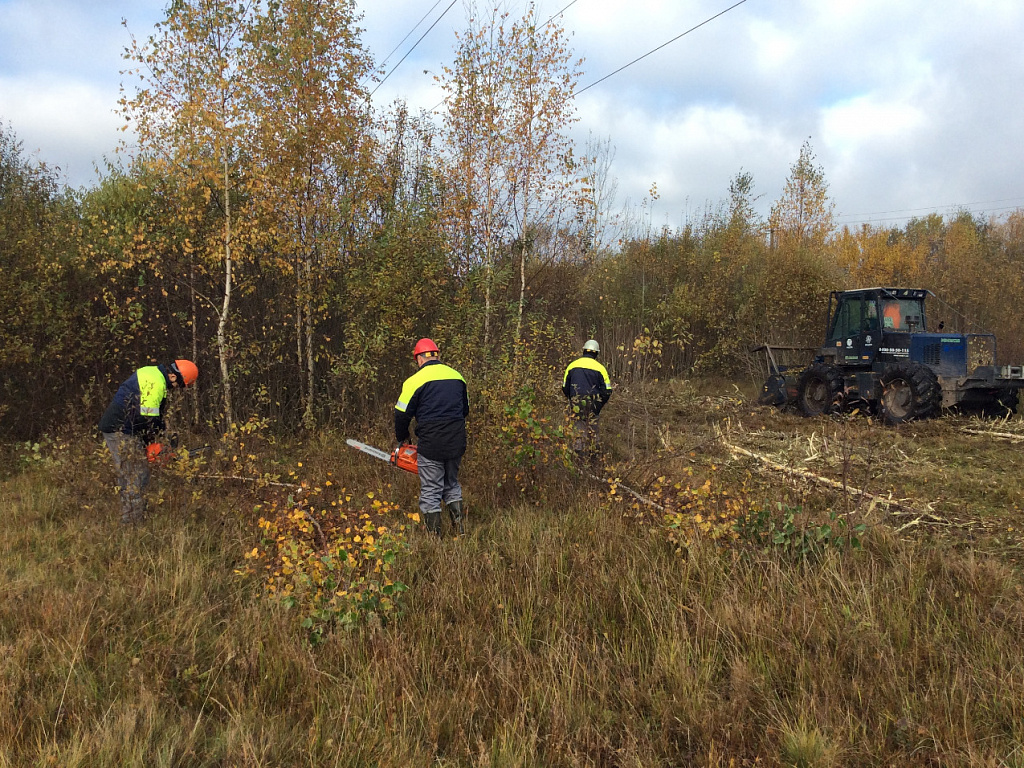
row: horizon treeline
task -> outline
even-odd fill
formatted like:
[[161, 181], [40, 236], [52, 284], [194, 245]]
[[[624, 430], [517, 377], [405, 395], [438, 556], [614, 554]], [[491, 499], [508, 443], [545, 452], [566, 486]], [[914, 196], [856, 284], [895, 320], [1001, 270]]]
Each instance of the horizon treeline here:
[[967, 213], [918, 217], [901, 226], [836, 227], [825, 174], [805, 142], [768, 217], [757, 214], [754, 178], [740, 168], [720, 201], [678, 230], [650, 226], [648, 202], [616, 212], [611, 145], [597, 140], [575, 147], [567, 135], [576, 119], [572, 96], [580, 70], [558, 23], [539, 25], [532, 4], [521, 19], [482, 13], [459, 37], [453, 61], [437, 76], [447, 96], [438, 116], [410, 114], [400, 102], [377, 114], [367, 105], [376, 67], [360, 43], [354, 4], [299, 0], [223, 5], [184, 0], [173, 4], [150, 38], [126, 51], [128, 88], [120, 107], [139, 144], [93, 187], [72, 191], [48, 167], [28, 161], [12, 128], [0, 125], [0, 428], [8, 439], [27, 439], [71, 421], [87, 426], [98, 417], [117, 384], [139, 366], [187, 356], [201, 367], [200, 385], [187, 410], [194, 423], [222, 427], [258, 416], [287, 429], [363, 421], [385, 414], [411, 365], [411, 347], [419, 336], [431, 336], [481, 392], [497, 376], [505, 389], [534, 386], [541, 372], [564, 365], [589, 336], [602, 343], [602, 359], [618, 382], [644, 377], [761, 375], [750, 347], [765, 343], [820, 345], [829, 291], [871, 285], [921, 286], [937, 294], [928, 306], [930, 327], [997, 334], [1000, 363], [1024, 362], [1024, 323], [1016, 309], [1024, 295], [1024, 210], [994, 221]]

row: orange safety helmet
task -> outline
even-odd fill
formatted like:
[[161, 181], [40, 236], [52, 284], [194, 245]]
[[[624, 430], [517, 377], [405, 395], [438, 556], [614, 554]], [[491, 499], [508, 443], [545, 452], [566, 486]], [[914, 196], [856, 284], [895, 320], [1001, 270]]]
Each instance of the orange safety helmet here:
[[435, 355], [439, 354], [439, 350], [436, 344], [430, 338], [421, 338], [414, 347], [413, 352], [414, 357], [419, 355], [432, 353]]
[[198, 368], [192, 361], [184, 359], [178, 359], [174, 361], [172, 369], [181, 376], [182, 386], [188, 386], [194, 383], [198, 377]]

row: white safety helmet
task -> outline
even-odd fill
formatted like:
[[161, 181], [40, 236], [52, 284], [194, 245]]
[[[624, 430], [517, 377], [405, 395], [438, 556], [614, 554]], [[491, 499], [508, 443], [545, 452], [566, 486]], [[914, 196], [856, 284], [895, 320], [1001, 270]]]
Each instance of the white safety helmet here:
[[587, 352], [592, 352], [596, 354], [600, 354], [600, 347], [598, 342], [593, 339], [589, 339], [583, 346], [583, 350]]

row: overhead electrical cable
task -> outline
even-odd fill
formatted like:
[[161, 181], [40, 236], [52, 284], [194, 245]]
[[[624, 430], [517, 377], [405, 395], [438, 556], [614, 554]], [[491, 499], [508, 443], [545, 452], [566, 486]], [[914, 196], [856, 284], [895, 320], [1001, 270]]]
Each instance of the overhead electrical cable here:
[[382, 68], [413, 33], [436, 8], [443, 0], [437, 0], [434, 4], [395, 47], [379, 64]]
[[654, 53], [725, 14], [746, 2], [748, 0], [740, 0], [733, 5], [680, 34], [668, 41], [646, 53], [578, 91], [573, 95], [578, 95], [586, 91]]
[[439, 23], [455, 4], [458, 0], [453, 0], [442, 14], [437, 18], [395, 66], [377, 85], [369, 95], [371, 98], [376, 92], [387, 80], [416, 48], [419, 44], [434, 27]]
[[[909, 221], [916, 218], [921, 218], [918, 216], [904, 216], [882, 217], [863, 220], [845, 221], [837, 221], [836, 223], [841, 226], [848, 227], [859, 225], [864, 225], [875, 224], [883, 222], [904, 221]], [[1006, 206], [1004, 207], [994, 208], [987, 211], [982, 211], [981, 213], [991, 214], [999, 212], [1020, 210], [1022, 206]], [[934, 214], [939, 212], [934, 209], [915, 209], [918, 210], [927, 210]], [[948, 206], [950, 207], [966, 209], [966, 206]]]
[[[545, 22], [539, 27], [542, 29], [551, 23], [556, 18], [565, 12], [569, 8], [579, 0], [572, 0], [569, 3], [556, 13], [554, 14]], [[434, 113], [446, 100], [447, 97], [439, 102], [439, 103], [429, 110], [429, 112]]]
[[[731, 11], [740, 5], [744, 4], [747, 0], [740, 0], [734, 4], [655, 48], [572, 94], [573, 97], [577, 96], [654, 53]], [[554, 19], [578, 1], [573, 0], [557, 13], [551, 16], [542, 27], [550, 23]], [[445, 102], [443, 100], [430, 111], [432, 112]]]
[[564, 13], [568, 8], [575, 4], [579, 0], [573, 0], [564, 7], [559, 11], [551, 16], [541, 27], [542, 28], [546, 27], [549, 24], [557, 17]]
[[995, 200], [971, 202], [969, 203], [958, 203], [936, 206], [932, 206], [909, 209], [901, 209], [885, 211], [845, 214], [838, 214], [837, 219], [879, 216], [891, 214], [910, 213], [925, 211], [936, 211], [940, 209], [955, 208], [966, 208], [972, 206], [1019, 201], [1024, 201], [1023, 197], [1014, 197]]

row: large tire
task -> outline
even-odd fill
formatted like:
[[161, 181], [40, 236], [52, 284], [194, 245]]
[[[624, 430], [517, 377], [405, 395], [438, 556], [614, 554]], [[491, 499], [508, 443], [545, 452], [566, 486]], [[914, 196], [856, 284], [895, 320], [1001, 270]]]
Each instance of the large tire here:
[[798, 380], [797, 393], [797, 404], [801, 412], [808, 417], [831, 413], [839, 409], [842, 401], [844, 389], [842, 372], [835, 366], [827, 363], [814, 363], [802, 372]]
[[883, 372], [879, 380], [883, 390], [879, 408], [883, 421], [891, 425], [901, 424], [915, 419], [927, 418], [939, 410], [941, 402], [941, 389], [936, 376], [932, 370], [922, 364], [908, 361], [902, 361], [889, 365]]

